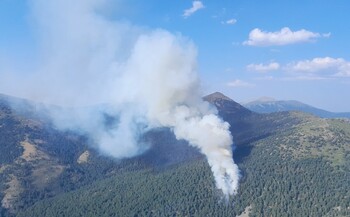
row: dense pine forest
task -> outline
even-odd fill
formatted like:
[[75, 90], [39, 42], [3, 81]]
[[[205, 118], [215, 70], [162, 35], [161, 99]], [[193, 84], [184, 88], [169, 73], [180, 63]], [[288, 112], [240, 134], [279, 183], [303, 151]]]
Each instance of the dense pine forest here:
[[235, 143], [234, 158], [241, 171], [241, 179], [238, 194], [227, 199], [215, 188], [214, 179], [204, 156], [184, 141], [177, 141], [169, 129], [158, 129], [147, 133], [142, 138], [153, 146], [140, 156], [122, 160], [118, 160], [104, 156], [88, 145], [89, 141], [85, 136], [70, 132], [57, 131], [51, 124], [11, 109], [5, 102], [0, 102], [0, 198], [2, 202], [0, 216], [182, 216], [238, 216], [244, 213], [254, 216], [350, 216], [350, 125], [347, 119], [322, 119], [308, 114], [297, 112], [286, 112], [260, 115], [249, 111], [233, 101], [216, 94], [205, 99], [217, 106], [221, 116], [230, 123]]

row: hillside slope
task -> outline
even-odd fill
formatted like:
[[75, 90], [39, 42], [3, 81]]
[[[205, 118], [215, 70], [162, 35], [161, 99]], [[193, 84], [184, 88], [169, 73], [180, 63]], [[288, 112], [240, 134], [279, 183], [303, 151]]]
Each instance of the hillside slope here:
[[153, 146], [148, 151], [139, 156], [119, 161], [102, 156], [89, 146], [85, 136], [69, 132], [61, 132], [56, 130], [42, 119], [24, 116], [2, 102], [0, 112], [0, 146], [1, 150], [0, 161], [0, 194], [2, 201], [1, 216], [168, 216], [236, 216], [247, 210], [252, 216], [350, 216], [350, 153], [350, 124], [345, 120], [333, 119], [327, 120], [299, 112], [284, 112], [269, 114], [259, 114], [249, 111], [232, 100], [218, 93], [204, 98], [217, 107], [220, 115], [230, 123], [235, 145], [234, 158], [241, 170], [242, 176], [238, 195], [225, 202], [215, 187], [210, 168], [202, 154], [182, 141], [177, 141], [171, 131], [162, 128], [147, 133], [143, 138]]
[[[167, 129], [159, 129], [147, 132], [142, 139], [153, 146], [141, 156], [119, 161], [103, 156], [90, 146], [87, 137], [70, 131], [63, 132], [56, 129], [45, 116], [36, 113], [35, 104], [28, 101], [6, 96], [0, 96], [0, 188], [1, 216], [13, 214], [30, 206], [38, 201], [76, 189], [112, 175], [121, 171], [129, 171], [150, 168], [157, 170], [162, 170], [172, 165], [203, 157], [197, 150], [183, 141], [177, 141], [174, 135]], [[16, 110], [9, 105], [15, 101]], [[25, 108], [20, 110], [16, 108]]]
[[311, 106], [298, 101], [292, 100], [283, 100], [265, 99], [261, 99], [263, 100], [258, 100], [243, 104], [243, 106], [247, 108], [252, 111], [259, 113], [268, 113], [286, 111], [300, 111], [312, 114], [322, 118], [350, 118], [350, 112], [341, 112], [337, 113], [335, 112], [331, 112]]

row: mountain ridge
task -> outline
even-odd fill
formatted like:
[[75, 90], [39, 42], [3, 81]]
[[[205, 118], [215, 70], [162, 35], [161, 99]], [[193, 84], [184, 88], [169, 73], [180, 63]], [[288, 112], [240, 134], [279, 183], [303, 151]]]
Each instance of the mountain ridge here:
[[258, 99], [253, 101], [242, 104], [243, 106], [252, 111], [259, 113], [268, 113], [286, 111], [300, 111], [312, 114], [322, 118], [350, 118], [350, 112], [332, 112], [322, 109], [315, 107], [309, 105], [296, 100], [262, 100]]
[[[178, 141], [169, 128], [159, 128], [146, 133], [140, 139], [150, 145], [149, 149], [138, 156], [126, 159], [115, 159], [102, 155], [89, 145], [89, 141], [86, 137], [70, 132], [62, 132], [45, 123], [46, 119], [38, 119], [36, 114], [28, 116], [17, 112], [0, 102], [0, 153], [7, 153], [0, 155], [0, 198], [3, 202], [0, 208], [0, 216], [21, 216], [25, 217], [36, 216], [127, 216], [131, 215], [140, 216], [236, 216], [249, 209], [253, 216], [282, 216], [288, 214], [288, 216], [348, 216], [350, 212], [349, 187], [346, 180], [350, 180], [349, 165], [350, 151], [347, 145], [350, 140], [350, 127], [348, 122], [335, 119], [324, 119], [302, 112], [280, 112], [268, 114], [260, 114], [250, 111], [225, 95], [217, 93], [203, 98], [215, 106], [223, 120], [229, 123], [235, 146], [233, 153], [234, 159], [241, 171], [242, 177], [237, 195], [229, 198], [227, 203], [220, 202], [220, 192], [215, 188], [214, 179], [206, 159], [197, 149], [190, 146], [183, 140]], [[81, 157], [88, 153], [82, 164]], [[13, 192], [13, 188], [21, 191]]]
[[244, 116], [248, 116], [252, 114], [252, 111], [251, 111], [244, 107], [242, 105], [223, 94], [219, 92], [214, 92], [216, 93], [213, 93], [203, 97], [203, 99], [216, 107], [221, 115], [224, 113], [228, 113], [232, 115]]

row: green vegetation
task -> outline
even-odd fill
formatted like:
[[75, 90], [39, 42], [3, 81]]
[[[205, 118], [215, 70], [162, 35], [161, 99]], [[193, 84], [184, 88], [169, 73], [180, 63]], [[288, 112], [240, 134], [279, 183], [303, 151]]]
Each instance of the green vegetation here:
[[[189, 146], [183, 141], [177, 141], [172, 133], [166, 129], [160, 129], [148, 133], [141, 139], [152, 144], [152, 148], [140, 156], [119, 161], [103, 156], [87, 146], [87, 138], [72, 132], [59, 132], [48, 124], [13, 113], [7, 106], [0, 107], [0, 202], [4, 197], [11, 198], [9, 207], [0, 206], [0, 216], [8, 217], [17, 216], [29, 217], [44, 216], [211, 216], [237, 216], [250, 207], [250, 216], [350, 216], [350, 122], [344, 119], [321, 119], [301, 112], [285, 112], [263, 115], [252, 113], [229, 101], [221, 99], [219, 112], [230, 124], [237, 147], [234, 153], [234, 158], [242, 172], [242, 177], [238, 194], [226, 201], [215, 187], [214, 180], [209, 166], [203, 156], [196, 149]], [[23, 141], [27, 141], [33, 149], [29, 158], [23, 156]], [[88, 149], [89, 156], [85, 163], [78, 163], [78, 157]], [[16, 191], [8, 192], [11, 187]]]
[[18, 216], [234, 216], [241, 213], [248, 206], [252, 206], [251, 216], [350, 216], [350, 195], [349, 188], [350, 173], [338, 170], [321, 158], [298, 159], [288, 158], [282, 159], [279, 147], [265, 140], [260, 142], [239, 165], [243, 172], [242, 182], [238, 194], [227, 203], [221, 199], [219, 192], [215, 188], [210, 170], [204, 159], [181, 164], [158, 172], [148, 169], [129, 172], [126, 171], [106, 179], [99, 181], [75, 191], [69, 192], [47, 200], [40, 201], [25, 211], [21, 212]]
[[311, 116], [306, 116], [304, 122], [274, 137], [275, 141], [280, 145], [280, 149], [294, 156], [292, 157], [299, 158], [322, 157], [333, 164], [333, 166], [339, 166], [344, 165], [349, 162], [350, 148], [350, 124], [346, 120], [338, 119], [322, 119]]
[[17, 141], [23, 139], [23, 132], [26, 130], [18, 119], [14, 118], [11, 109], [6, 106], [0, 105], [0, 145], [0, 152], [2, 155], [0, 158], [0, 166], [3, 166], [5, 164], [12, 163], [16, 158], [20, 156], [22, 152], [22, 148], [17, 145]]

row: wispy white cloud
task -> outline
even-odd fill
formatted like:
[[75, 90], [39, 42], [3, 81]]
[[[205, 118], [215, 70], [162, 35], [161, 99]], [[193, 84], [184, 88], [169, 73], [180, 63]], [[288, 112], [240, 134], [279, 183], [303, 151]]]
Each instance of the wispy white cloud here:
[[229, 25], [233, 25], [233, 24], [237, 23], [237, 20], [235, 19], [230, 19], [224, 22], [224, 23]]
[[331, 80], [335, 78], [329, 77], [320, 76], [314, 75], [292, 75], [290, 76], [276, 77], [270, 76], [258, 77], [254, 78], [254, 80], [263, 81], [312, 81], [327, 80]]
[[314, 59], [296, 61], [281, 65], [276, 62], [272, 62], [269, 64], [250, 64], [246, 66], [247, 70], [261, 72], [265, 72], [275, 70], [279, 70], [281, 73], [272, 77], [271, 76], [265, 77], [257, 77], [253, 79], [258, 80], [269, 80], [292, 81], [306, 81], [329, 80], [333, 80], [343, 78], [350, 78], [350, 62], [342, 58], [322, 57], [312, 58]]
[[261, 64], [263, 63], [257, 64], [251, 64], [247, 65], [246, 69], [250, 71], [265, 72], [272, 71], [280, 69], [280, 64], [276, 62], [272, 62], [268, 64]]
[[205, 7], [203, 3], [200, 1], [193, 1], [192, 3], [192, 7], [188, 9], [184, 10], [184, 12], [182, 16], [185, 18], [189, 17], [190, 16], [196, 12], [197, 11], [204, 8]]
[[274, 77], [272, 76], [266, 76], [262, 77], [258, 77], [252, 78], [255, 80], [267, 81], [278, 80]]
[[238, 79], [237, 79], [235, 80], [234, 80], [230, 82], [227, 83], [227, 86], [234, 87], [254, 87], [255, 85], [251, 83], [246, 82]]
[[329, 37], [331, 33], [323, 34], [313, 32], [303, 29], [296, 31], [293, 32], [290, 28], [286, 27], [284, 27], [279, 31], [273, 32], [269, 32], [263, 31], [258, 28], [253, 29], [249, 34], [249, 38], [248, 40], [243, 42], [244, 45], [255, 46], [279, 46], [298, 43], [314, 41], [318, 38], [323, 37]]
[[320, 76], [314, 75], [298, 75], [300, 76], [295, 76], [283, 77], [277, 80], [288, 81], [312, 81], [325, 80], [329, 80], [334, 78]]
[[311, 74], [316, 74], [322, 72], [325, 74], [342, 77], [350, 77], [350, 62], [342, 58], [323, 57], [319, 57], [311, 60], [304, 60], [288, 64], [285, 68], [289, 71], [295, 72], [299, 72]]
[[324, 37], [329, 38], [331, 35], [330, 31], [329, 33], [325, 33], [321, 35]]

